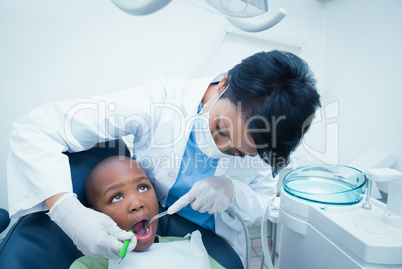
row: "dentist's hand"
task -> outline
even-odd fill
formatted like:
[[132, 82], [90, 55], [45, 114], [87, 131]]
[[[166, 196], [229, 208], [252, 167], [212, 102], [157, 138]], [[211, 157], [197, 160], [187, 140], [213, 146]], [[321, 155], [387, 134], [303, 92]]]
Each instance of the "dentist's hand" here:
[[189, 191], [168, 208], [168, 214], [173, 214], [189, 204], [190, 202], [192, 208], [202, 213], [207, 212], [212, 214], [225, 211], [229, 206], [233, 199], [234, 195], [233, 185], [230, 179], [222, 176], [212, 176], [197, 182], [193, 186]]
[[73, 193], [67, 193], [62, 196], [51, 208], [48, 214], [53, 221], [72, 239], [74, 243], [83, 254], [89, 256], [98, 256], [110, 259], [118, 259], [118, 255], [122, 248], [124, 240], [131, 239], [129, 246], [127, 251], [132, 251], [135, 247], [138, 239], [131, 233], [120, 229], [114, 221], [109, 216], [91, 209], [87, 208], [81, 204]]

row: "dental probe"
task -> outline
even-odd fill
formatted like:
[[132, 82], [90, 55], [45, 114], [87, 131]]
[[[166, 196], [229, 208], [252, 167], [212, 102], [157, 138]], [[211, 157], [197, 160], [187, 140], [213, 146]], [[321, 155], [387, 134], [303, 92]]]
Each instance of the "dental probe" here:
[[158, 214], [153, 217], [152, 217], [147, 226], [148, 226], [155, 220], [166, 215], [167, 214], [167, 210]]
[[[123, 246], [123, 247], [119, 254], [119, 259], [118, 264], [120, 264], [122, 260], [126, 255], [127, 249], [130, 242], [130, 239], [126, 240], [125, 239]], [[133, 233], [133, 230], [129, 230], [129, 232]]]

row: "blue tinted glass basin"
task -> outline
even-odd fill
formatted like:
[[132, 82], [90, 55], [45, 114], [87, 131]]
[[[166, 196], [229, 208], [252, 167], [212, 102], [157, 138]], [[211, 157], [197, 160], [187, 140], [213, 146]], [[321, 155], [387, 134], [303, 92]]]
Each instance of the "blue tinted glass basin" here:
[[337, 166], [326, 165], [316, 165], [301, 167], [287, 174], [283, 181], [284, 190], [289, 194], [298, 198], [312, 202], [335, 205], [350, 205], [358, 203], [362, 200], [366, 187], [367, 180], [364, 174], [360, 171], [352, 167], [339, 165]]

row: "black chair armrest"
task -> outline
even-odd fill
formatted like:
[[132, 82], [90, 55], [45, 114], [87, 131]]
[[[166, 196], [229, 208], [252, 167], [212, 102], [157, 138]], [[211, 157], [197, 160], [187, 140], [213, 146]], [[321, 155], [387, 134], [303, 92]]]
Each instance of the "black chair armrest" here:
[[10, 220], [9, 216], [8, 211], [2, 208], [0, 208], [0, 233], [2, 233], [8, 226], [10, 222]]

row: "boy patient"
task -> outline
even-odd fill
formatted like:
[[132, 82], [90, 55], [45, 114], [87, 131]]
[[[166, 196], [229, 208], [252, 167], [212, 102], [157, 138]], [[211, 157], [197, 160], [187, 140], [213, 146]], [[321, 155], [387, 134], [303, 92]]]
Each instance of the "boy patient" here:
[[[156, 232], [158, 224], [158, 220], [153, 221], [151, 225], [148, 224], [151, 218], [159, 213], [159, 206], [154, 189], [142, 167], [135, 161], [130, 158], [122, 156], [113, 156], [104, 160], [94, 167], [87, 177], [85, 184], [85, 189], [88, 203], [90, 207], [111, 217], [121, 229], [128, 231], [132, 229], [138, 241], [133, 251], [143, 251], [149, 249], [157, 237], [157, 242], [163, 242], [180, 241], [184, 239], [180, 237], [164, 237], [156, 236]], [[69, 269], [86, 268], [108, 268], [108, 259], [97, 257], [88, 257], [84, 256], [75, 261]], [[216, 261], [209, 257], [211, 268], [223, 268]]]

